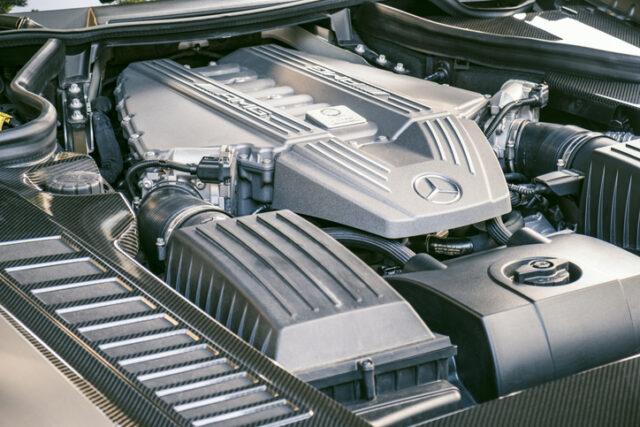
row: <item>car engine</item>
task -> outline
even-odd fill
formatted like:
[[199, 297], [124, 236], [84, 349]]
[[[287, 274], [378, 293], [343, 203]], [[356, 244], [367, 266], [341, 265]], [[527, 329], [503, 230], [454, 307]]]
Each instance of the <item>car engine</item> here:
[[[419, 41], [436, 29], [406, 1], [369, 5], [328, 14], [321, 22], [222, 37], [161, 43], [146, 50], [142, 44], [66, 48], [58, 39], [46, 42], [28, 63], [14, 72], [9, 90], [0, 89], [0, 119], [11, 114], [0, 134], [0, 280], [0, 315], [5, 308], [37, 336], [56, 335], [45, 343], [129, 414], [147, 407], [135, 422], [204, 425], [285, 424], [309, 420], [319, 423], [414, 425], [640, 353], [640, 139], [632, 110], [623, 125], [613, 128], [590, 117], [594, 108], [569, 111], [555, 80], [498, 63], [495, 75], [469, 57], [448, 58], [436, 37], [432, 48], [423, 50]], [[393, 22], [389, 34], [375, 34], [375, 21]], [[410, 30], [412, 38], [403, 44], [401, 35]]]
[[[435, 232], [489, 219], [509, 211], [509, 196], [497, 161], [486, 138], [471, 119], [486, 105], [486, 99], [478, 94], [399, 76], [390, 88], [383, 86], [389, 72], [337, 61], [330, 65], [276, 45], [264, 45], [240, 50], [209, 66], [189, 69], [168, 60], [133, 63], [122, 72], [115, 92], [118, 114], [135, 158], [169, 160], [182, 163], [199, 163], [204, 157], [218, 176], [206, 177], [203, 166], [199, 178], [205, 186], [199, 192], [203, 199], [234, 215], [249, 215], [264, 204], [276, 209], [287, 209], [390, 238], [399, 238]], [[151, 176], [143, 184], [152, 188], [157, 184]], [[424, 93], [415, 100], [408, 97], [408, 93]], [[144, 95], [153, 90], [154, 98]]]

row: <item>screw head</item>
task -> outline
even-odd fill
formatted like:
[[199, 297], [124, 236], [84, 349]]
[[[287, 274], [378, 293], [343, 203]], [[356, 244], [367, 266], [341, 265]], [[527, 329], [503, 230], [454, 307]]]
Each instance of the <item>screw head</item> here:
[[547, 269], [553, 267], [554, 264], [552, 262], [545, 260], [537, 260], [530, 263], [531, 267], [538, 269]]

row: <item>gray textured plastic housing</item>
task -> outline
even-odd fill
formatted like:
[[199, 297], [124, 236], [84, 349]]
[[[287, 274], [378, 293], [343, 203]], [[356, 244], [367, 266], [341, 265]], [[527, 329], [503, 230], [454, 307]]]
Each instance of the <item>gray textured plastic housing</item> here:
[[133, 152], [141, 159], [148, 153], [184, 162], [197, 162], [205, 155], [217, 155], [223, 145], [232, 146], [237, 156], [237, 206], [245, 206], [241, 200], [247, 199], [340, 223], [392, 238], [422, 234], [481, 221], [507, 212], [510, 208], [508, 191], [499, 165], [487, 140], [471, 117], [487, 103], [481, 95], [366, 66], [309, 56], [274, 45], [264, 45], [239, 50], [213, 65], [191, 70], [169, 60], [156, 60], [131, 64], [121, 75], [116, 92], [118, 112]]
[[377, 393], [390, 392], [436, 380], [447, 380], [447, 358], [456, 353], [448, 338], [431, 332], [408, 303], [379, 276], [356, 256], [321, 230], [291, 211], [277, 211], [181, 228], [173, 234], [168, 250], [166, 279], [167, 283], [248, 342], [300, 377], [343, 402], [359, 400], [363, 373], [358, 370], [358, 362], [370, 358], [373, 363]]
[[[554, 236], [551, 243], [502, 248], [448, 262], [446, 270], [418, 272], [393, 276], [388, 280], [416, 309], [433, 330], [450, 335], [452, 342], [458, 346], [457, 366], [462, 380], [478, 400], [486, 400], [638, 353], [640, 349], [640, 258], [601, 240], [576, 234]], [[544, 259], [569, 261], [572, 283], [556, 286], [529, 286], [515, 283], [509, 271], [515, 263]]]
[[586, 181], [583, 185], [581, 201], [581, 215], [580, 228], [584, 233], [617, 245], [640, 253], [640, 139], [604, 147], [594, 151], [589, 168], [586, 174]]

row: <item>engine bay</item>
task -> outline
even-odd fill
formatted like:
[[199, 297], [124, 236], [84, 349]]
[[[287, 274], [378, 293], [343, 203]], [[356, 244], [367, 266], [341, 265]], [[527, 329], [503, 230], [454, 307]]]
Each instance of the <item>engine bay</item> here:
[[[587, 6], [479, 19], [440, 15], [411, 1], [394, 1], [332, 11], [321, 20], [224, 37], [126, 45], [95, 43], [71, 47], [51, 38], [27, 61], [3, 64], [0, 92], [0, 224], [0, 272], [16, 296], [0, 294], [8, 302], [23, 298], [50, 315], [112, 366], [112, 372], [149, 399], [178, 424], [296, 422], [312, 417], [314, 400], [325, 410], [347, 407], [340, 419], [349, 425], [358, 417], [376, 425], [414, 425], [640, 353], [640, 341], [640, 119], [637, 106], [624, 100], [639, 84], [622, 63], [609, 78], [580, 51], [571, 66], [553, 66], [563, 53], [546, 46], [571, 42], [532, 29], [532, 22], [572, 19], [596, 31], [621, 35], [608, 58], [629, 53], [637, 28]], [[515, 56], [519, 49], [539, 49], [539, 64], [519, 63], [496, 47], [494, 62], [478, 59], [468, 32], [518, 39], [499, 48]], [[446, 34], [460, 38], [461, 52], [452, 52]], [[208, 331], [232, 337], [209, 342]], [[287, 386], [299, 380], [302, 399]], [[31, 212], [19, 227], [18, 209]], [[327, 399], [313, 400], [318, 389]], [[585, 76], [573, 76], [581, 65]]]

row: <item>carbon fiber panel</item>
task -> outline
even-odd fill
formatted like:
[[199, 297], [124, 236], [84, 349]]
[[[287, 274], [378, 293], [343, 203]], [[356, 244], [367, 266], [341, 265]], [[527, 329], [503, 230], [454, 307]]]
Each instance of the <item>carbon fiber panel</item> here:
[[640, 357], [636, 357], [607, 365], [532, 388], [520, 393], [486, 403], [427, 424], [430, 427], [438, 427], [487, 426], [491, 425], [512, 426], [640, 426]]
[[145, 425], [228, 425], [253, 423], [283, 425], [291, 423], [361, 425], [365, 423], [335, 402], [285, 371], [180, 296], [117, 248], [115, 241], [130, 225], [132, 214], [121, 196], [116, 193], [81, 196], [55, 195], [40, 191], [18, 172], [3, 170], [0, 174], [0, 253], [4, 255], [0, 263], [0, 302], [81, 375], [133, 419]]

